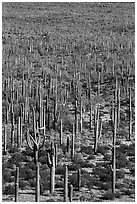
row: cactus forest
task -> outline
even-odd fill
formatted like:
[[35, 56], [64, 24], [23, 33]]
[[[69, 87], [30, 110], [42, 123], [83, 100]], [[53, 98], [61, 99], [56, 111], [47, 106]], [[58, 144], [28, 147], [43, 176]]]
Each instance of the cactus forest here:
[[2, 198], [3, 202], [104, 202], [108, 201], [123, 202], [135, 202], [135, 196], [135, 2], [2, 2], [2, 9]]

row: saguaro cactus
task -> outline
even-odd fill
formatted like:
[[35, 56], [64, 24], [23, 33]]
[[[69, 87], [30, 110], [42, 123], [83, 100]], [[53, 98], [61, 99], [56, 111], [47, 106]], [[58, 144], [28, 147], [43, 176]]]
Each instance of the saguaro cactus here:
[[77, 175], [78, 185], [78, 192], [80, 190], [81, 184], [81, 169], [78, 169]]
[[92, 128], [92, 103], [90, 106], [90, 122], [89, 120], [90, 124], [90, 131]]
[[7, 150], [7, 125], [5, 125], [4, 128], [4, 154], [6, 154]]
[[98, 139], [99, 125], [99, 105], [97, 108], [97, 117], [95, 113], [95, 133], [94, 146], [94, 154], [98, 153], [97, 152], [97, 147]]
[[16, 167], [16, 171], [15, 180], [15, 202], [18, 202], [19, 186], [19, 167]]
[[[37, 166], [38, 164], [38, 153], [39, 149], [43, 148], [45, 141], [45, 135], [44, 135], [42, 144], [40, 146], [40, 134], [36, 128], [35, 113], [34, 107], [33, 109], [33, 137], [30, 133], [29, 135], [29, 129], [27, 132], [27, 138], [26, 136], [27, 143], [30, 149], [32, 149], [34, 152], [34, 162]], [[33, 143], [33, 146], [31, 145], [30, 138]]]
[[60, 130], [59, 135], [60, 147], [62, 144], [62, 133], [63, 135], [62, 130], [62, 118], [60, 121]]
[[39, 169], [39, 165], [37, 165], [36, 168], [36, 183], [35, 196], [35, 202], [39, 202], [40, 198], [40, 183], [39, 178], [40, 180]]
[[82, 107], [83, 103], [82, 105], [82, 98], [80, 101], [80, 131], [82, 134], [83, 128], [83, 120]]
[[116, 138], [117, 124], [117, 116], [115, 108], [114, 110], [114, 121], [112, 121], [113, 127], [113, 141], [112, 156], [112, 193], [115, 194], [115, 189], [116, 175], [116, 145], [115, 147]]
[[76, 98], [75, 101], [75, 136], [77, 136], [78, 130], [78, 120], [77, 113], [77, 109], [78, 103], [77, 105], [78, 102]]
[[14, 112], [11, 112], [11, 145], [14, 146], [14, 138], [15, 140], [14, 135]]
[[47, 157], [47, 162], [48, 166], [50, 169], [50, 192], [51, 194], [54, 193], [55, 185], [55, 157], [52, 153], [51, 156], [48, 152]]
[[129, 140], [131, 140], [132, 130], [132, 112], [131, 99], [131, 86], [129, 89]]
[[64, 180], [64, 202], [67, 202], [68, 200], [68, 168], [69, 167], [65, 166]]
[[71, 157], [73, 160], [74, 157], [75, 148], [74, 150], [75, 141], [75, 132], [74, 128], [75, 130], [75, 125], [73, 124], [72, 136], [71, 147]]
[[73, 185], [70, 184], [69, 187], [69, 202], [72, 202], [73, 198]]
[[67, 152], [70, 153], [70, 138], [71, 137], [67, 136]]

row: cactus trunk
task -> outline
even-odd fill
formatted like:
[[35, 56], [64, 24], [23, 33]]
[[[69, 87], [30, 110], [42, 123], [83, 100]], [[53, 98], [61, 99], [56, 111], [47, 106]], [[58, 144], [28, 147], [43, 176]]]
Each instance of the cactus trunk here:
[[16, 167], [16, 171], [15, 184], [15, 202], [18, 202], [19, 186], [19, 167]]
[[64, 179], [64, 202], [67, 202], [68, 200], [68, 168], [69, 167], [65, 166], [65, 170]]

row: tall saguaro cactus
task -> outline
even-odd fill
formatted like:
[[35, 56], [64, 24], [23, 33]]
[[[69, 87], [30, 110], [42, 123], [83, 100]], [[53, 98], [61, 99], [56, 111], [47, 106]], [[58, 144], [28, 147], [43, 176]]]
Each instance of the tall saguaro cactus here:
[[47, 157], [47, 162], [48, 166], [50, 169], [50, 192], [51, 194], [54, 193], [55, 185], [55, 157], [52, 153], [51, 156], [48, 152]]
[[131, 98], [131, 86], [129, 89], [129, 140], [131, 140], [132, 130], [132, 111]]
[[113, 127], [113, 141], [112, 156], [112, 193], [115, 194], [115, 189], [116, 175], [116, 145], [115, 147], [116, 138], [117, 124], [117, 114], [115, 108], [114, 109], [114, 121], [112, 121]]
[[97, 108], [97, 116], [95, 113], [95, 120], [94, 118], [95, 122], [95, 133], [94, 146], [94, 154], [98, 153], [97, 152], [97, 145], [98, 141], [99, 129], [99, 105]]
[[68, 200], [68, 168], [69, 167], [65, 166], [64, 180], [64, 202], [67, 202]]
[[36, 183], [35, 196], [35, 202], [39, 202], [40, 198], [40, 183], [39, 178], [40, 180], [39, 169], [39, 165], [37, 165], [36, 168]]
[[19, 167], [16, 167], [16, 171], [15, 180], [15, 202], [18, 202], [19, 186]]
[[75, 149], [74, 150], [75, 146], [75, 125], [73, 124], [72, 136], [71, 147], [71, 159], [75, 158], [74, 157]]
[[7, 125], [5, 125], [4, 128], [4, 154], [6, 154], [7, 150]]
[[[40, 146], [40, 134], [36, 128], [35, 112], [34, 107], [33, 110], [33, 137], [30, 133], [29, 135], [29, 129], [27, 132], [27, 138], [26, 136], [27, 143], [30, 149], [32, 149], [34, 152], [34, 162], [37, 166], [38, 164], [38, 153], [39, 149], [43, 148], [45, 141], [45, 135], [44, 135], [42, 144]], [[33, 146], [31, 145], [30, 138], [33, 144]]]

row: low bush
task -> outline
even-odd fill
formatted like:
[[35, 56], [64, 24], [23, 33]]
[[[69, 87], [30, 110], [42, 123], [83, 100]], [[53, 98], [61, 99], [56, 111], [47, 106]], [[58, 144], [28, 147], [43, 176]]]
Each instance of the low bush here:
[[125, 173], [124, 170], [117, 170], [116, 173], [116, 179], [121, 179], [125, 177]]
[[64, 166], [58, 166], [57, 168], [56, 166], [55, 173], [59, 175], [60, 175], [64, 174], [65, 170]]
[[21, 180], [20, 178], [19, 183], [19, 188], [23, 190], [26, 189], [27, 186], [29, 186], [29, 182], [27, 181]]
[[119, 148], [118, 146], [118, 150], [122, 153], [127, 155], [128, 156], [135, 156], [135, 144], [130, 144], [129, 146], [125, 144], [122, 144]]
[[116, 168], [119, 169], [124, 168], [128, 168], [130, 164], [130, 163], [127, 159], [125, 154], [124, 154], [118, 150], [116, 152]]
[[69, 165], [68, 166], [68, 170], [71, 171], [75, 171], [79, 169], [80, 167], [80, 165], [78, 164], [71, 164]]
[[20, 153], [20, 149], [18, 147], [14, 147], [10, 146], [12, 147], [9, 146], [9, 148], [8, 152], [11, 154], [16, 153], [14, 154], [19, 153]]
[[[91, 175], [87, 172], [83, 172], [81, 178], [81, 187], [86, 186], [89, 188], [87, 189], [92, 189], [94, 184], [96, 183], [96, 178], [89, 176]], [[74, 187], [78, 187], [78, 184], [77, 173], [72, 174], [69, 178], [69, 179], [70, 185], [71, 183]]]
[[27, 181], [30, 179], [33, 179], [35, 176], [35, 171], [31, 169], [26, 166], [24, 168], [20, 168], [19, 174], [20, 172], [20, 178], [22, 178]]
[[135, 163], [135, 157], [130, 157], [129, 160], [130, 162]]
[[36, 170], [36, 164], [35, 166], [34, 162], [27, 162], [24, 168], [27, 169]]
[[15, 193], [15, 186], [10, 184], [11, 185], [9, 185], [4, 188], [4, 192], [3, 193], [7, 195], [14, 195]]
[[9, 162], [13, 164], [18, 165], [19, 165], [21, 161], [22, 163], [25, 159], [25, 162], [27, 160], [25, 155], [21, 155], [23, 154], [19, 152], [16, 153], [15, 152], [9, 160]]
[[14, 182], [14, 177], [13, 177], [11, 172], [7, 170], [4, 170], [2, 174], [2, 180], [5, 184], [6, 183]]
[[125, 188], [125, 185], [122, 183], [116, 183], [115, 185], [116, 189], [121, 189]]
[[28, 182], [31, 187], [35, 187], [36, 185], [36, 180], [33, 178], [32, 178], [28, 180]]
[[103, 182], [97, 181], [99, 182], [96, 182], [95, 186], [96, 186], [100, 189], [102, 189], [106, 191], [110, 189], [111, 189], [111, 182]]
[[112, 157], [110, 154], [106, 153], [104, 156], [104, 161], [111, 161]]
[[39, 158], [39, 162], [42, 164], [47, 164], [47, 161], [46, 156], [42, 156]]
[[132, 176], [135, 176], [135, 167], [134, 166], [130, 168], [130, 172]]
[[92, 146], [87, 146], [89, 147], [83, 146], [81, 146], [81, 152], [85, 153], [89, 155], [94, 154], [94, 150], [93, 150]]
[[94, 168], [93, 169], [93, 174], [98, 177], [101, 182], [106, 182], [110, 181], [112, 177], [111, 168], [109, 164], [103, 163], [105, 164], [100, 163]]
[[40, 194], [42, 195], [43, 194], [45, 190], [49, 190], [50, 188], [50, 181], [41, 180], [43, 181], [41, 181], [40, 190]]
[[56, 181], [55, 188], [64, 188], [64, 182], [60, 181], [58, 181], [57, 183]]
[[95, 159], [95, 155], [91, 154], [87, 157], [87, 160]]
[[109, 149], [109, 147], [107, 146], [98, 146], [97, 152], [103, 155], [105, 155]]
[[101, 198], [104, 200], [113, 200], [115, 198], [120, 198], [121, 194], [117, 192], [114, 194], [113, 194], [111, 190], [109, 190], [103, 194]]
[[122, 193], [125, 195], [129, 196], [133, 194], [135, 194], [135, 190], [133, 189], [122, 189]]
[[94, 168], [95, 167], [94, 164], [90, 163], [86, 162], [88, 161], [82, 160], [84, 161], [79, 162], [80, 167], [83, 168], [89, 168], [87, 167], [91, 168]]

